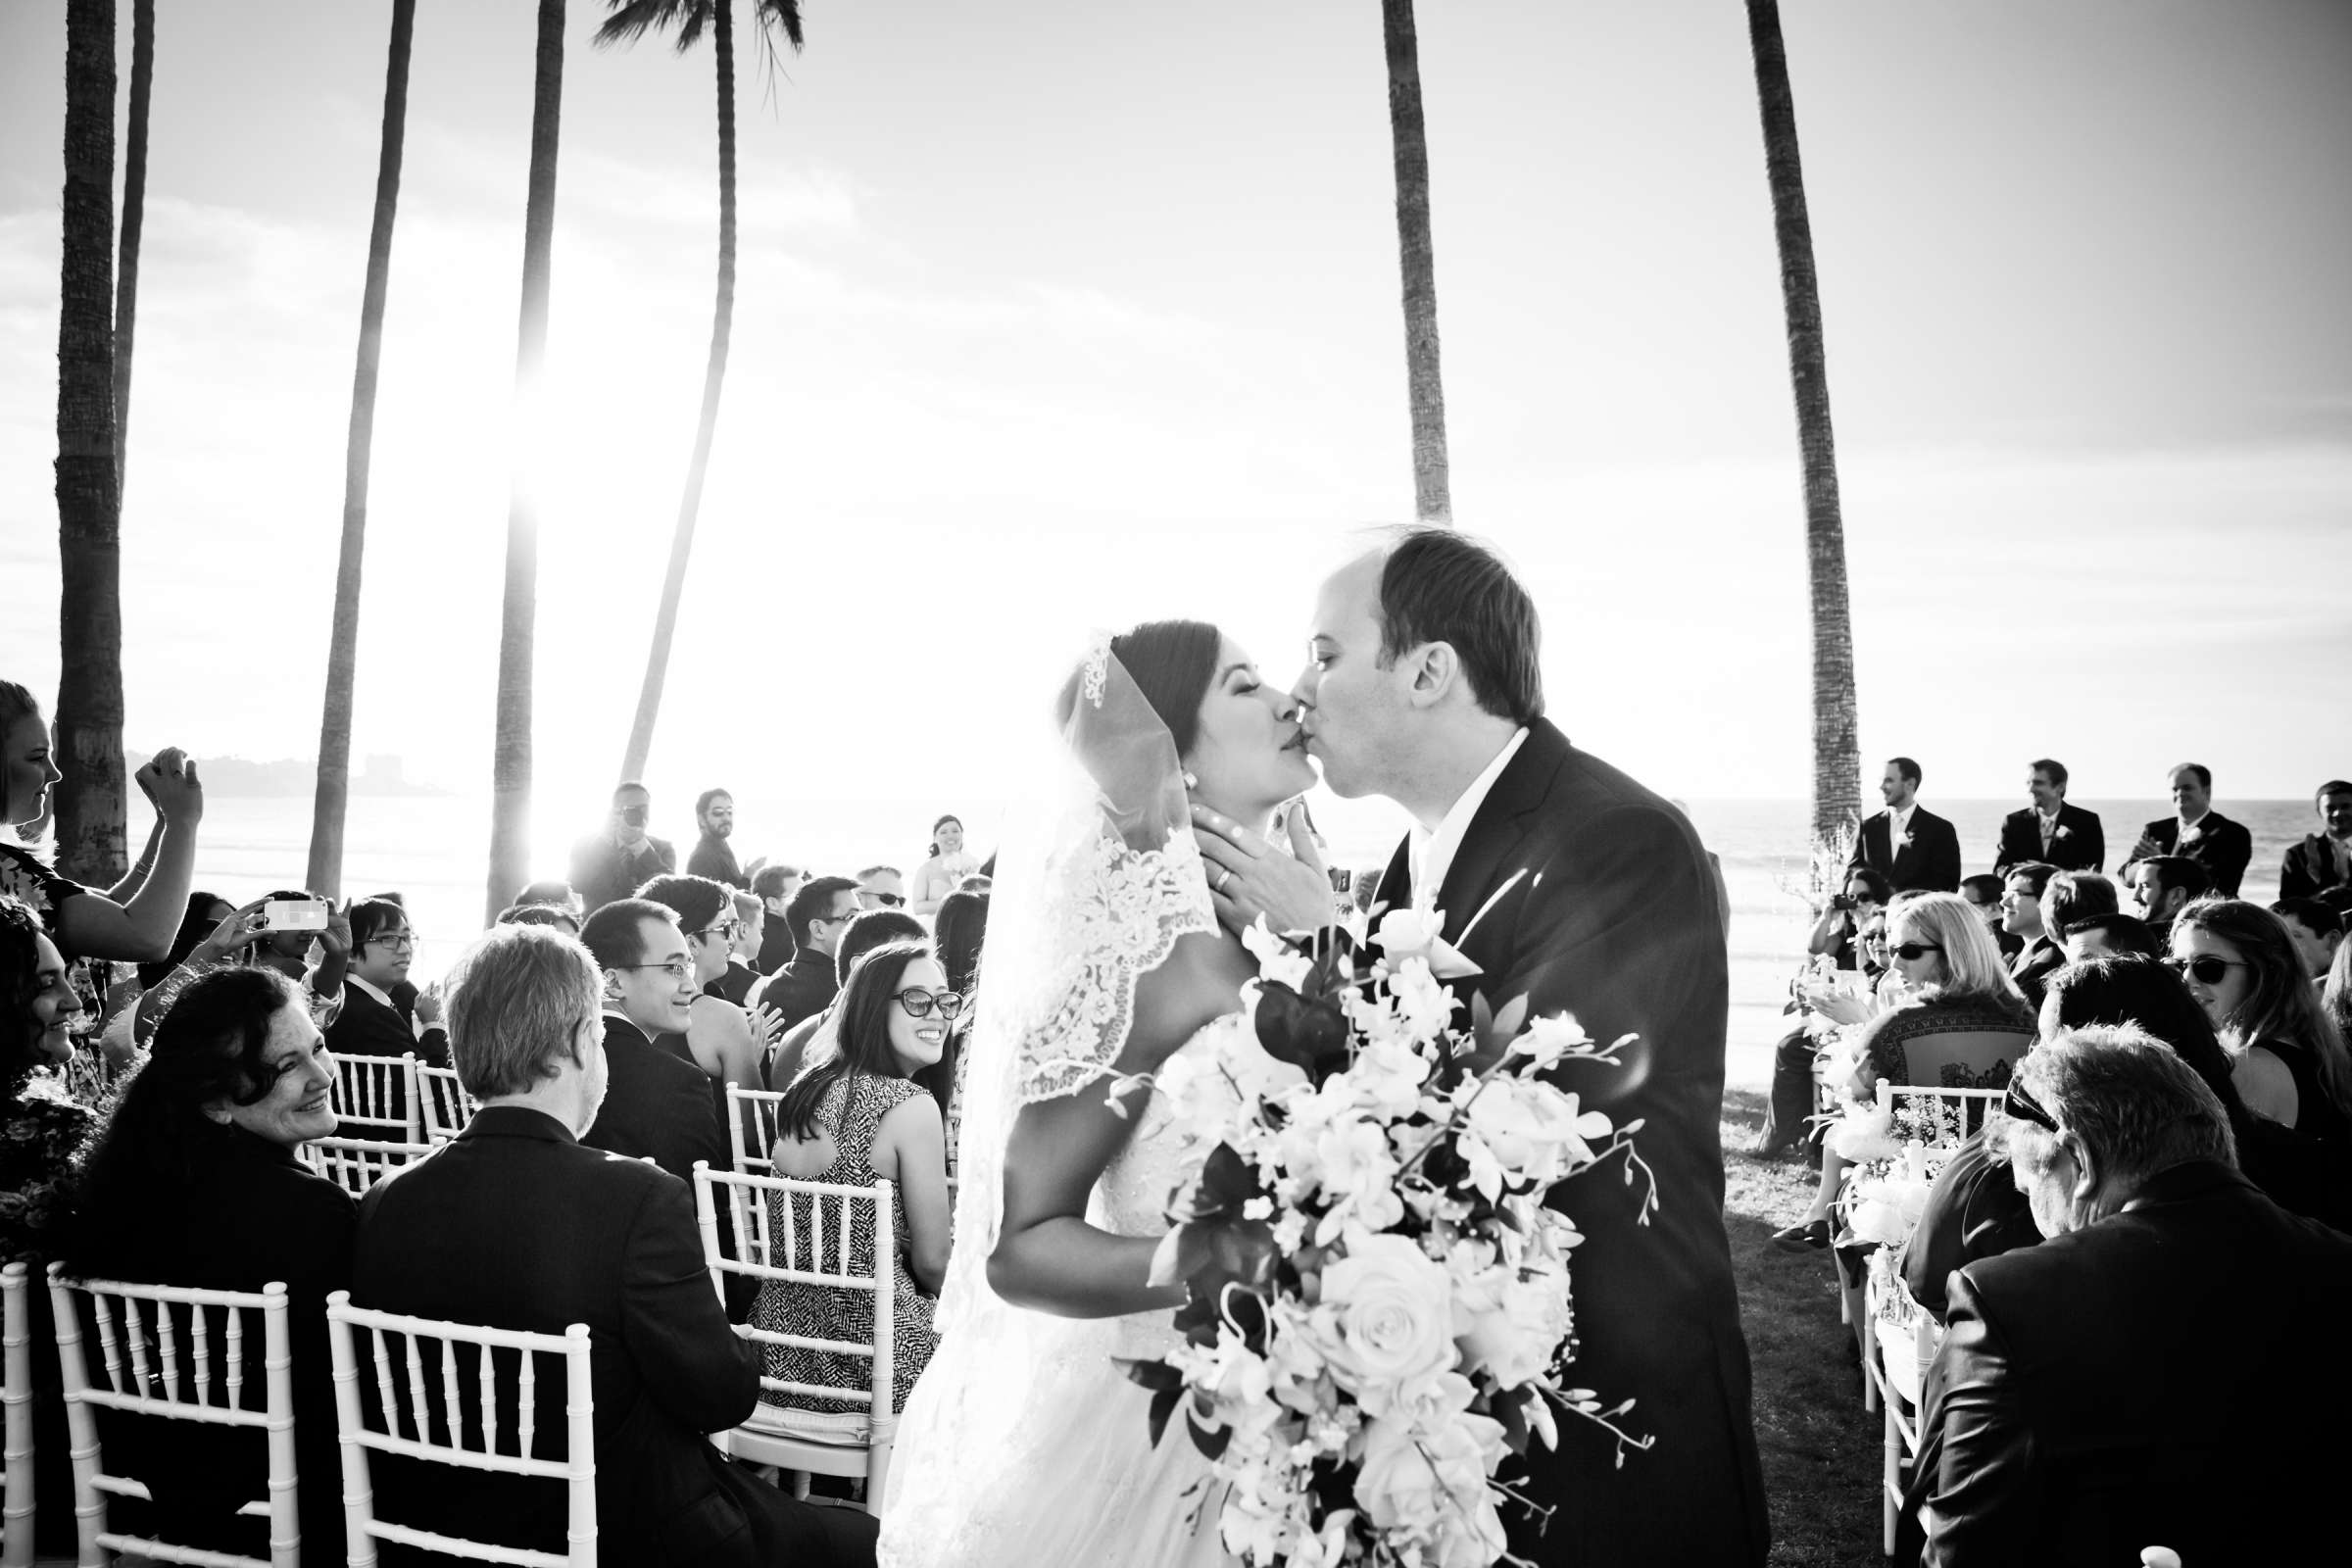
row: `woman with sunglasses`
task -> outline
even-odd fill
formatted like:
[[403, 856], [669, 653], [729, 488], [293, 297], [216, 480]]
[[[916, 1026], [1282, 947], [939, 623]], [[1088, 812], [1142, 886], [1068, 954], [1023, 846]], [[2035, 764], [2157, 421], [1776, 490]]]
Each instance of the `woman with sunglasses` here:
[[2234, 1083], [2249, 1109], [2313, 1141], [2335, 1146], [2352, 1142], [2352, 1063], [2336, 1025], [2323, 1008], [2288, 933], [2278, 916], [2246, 900], [2209, 899], [2189, 904], [2173, 924], [2171, 962], [2232, 1053]]
[[[830, 1141], [835, 1156], [814, 1180], [867, 1188], [882, 1179], [894, 1182], [894, 1410], [901, 1405], [937, 1347], [931, 1316], [950, 1254], [951, 1224], [943, 1122], [938, 1102], [913, 1077], [940, 1059], [961, 1003], [927, 941], [901, 941], [880, 946], [856, 962], [836, 1004], [836, 1051], [801, 1071], [778, 1107], [779, 1141]], [[860, 1343], [872, 1336], [873, 1298], [869, 1293], [773, 1282], [762, 1289], [753, 1312], [759, 1329], [804, 1337]], [[772, 1345], [766, 1348], [766, 1375], [793, 1382], [857, 1387], [864, 1362], [855, 1358]], [[808, 1235], [811, 1229], [810, 1200], [797, 1194], [787, 1214], [782, 1194], [770, 1197], [772, 1235]], [[869, 1227], [853, 1231], [849, 1244], [855, 1268], [875, 1268], [876, 1240]], [[849, 1401], [794, 1401], [826, 1412], [855, 1408]]]

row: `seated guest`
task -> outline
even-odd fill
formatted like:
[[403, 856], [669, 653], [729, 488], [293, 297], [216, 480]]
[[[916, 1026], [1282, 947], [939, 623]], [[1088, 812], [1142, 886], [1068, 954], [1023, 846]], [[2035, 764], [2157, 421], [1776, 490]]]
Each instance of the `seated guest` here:
[[[833, 1046], [833, 1027], [839, 1003], [838, 995], [824, 1009], [790, 1029], [780, 1039], [767, 1068], [767, 1086], [776, 1093], [786, 1091], [806, 1066], [829, 1053]], [[833, 956], [838, 979], [844, 984], [857, 962], [872, 950], [892, 942], [924, 940], [928, 936], [919, 920], [902, 910], [884, 908], [860, 913], [849, 924]], [[785, 1173], [804, 1176], [809, 1173], [796, 1170]]]
[[2211, 773], [2198, 763], [2182, 763], [2172, 769], [2167, 779], [2177, 814], [2148, 823], [2118, 874], [2128, 882], [2132, 868], [2138, 860], [2157, 856], [2177, 856], [2196, 861], [2205, 870], [2210, 888], [2224, 897], [2235, 898], [2252, 856], [2251, 831], [2211, 808]]
[[675, 875], [653, 878], [639, 890], [639, 897], [672, 909], [688, 943], [697, 994], [692, 1001], [683, 1045], [691, 1058], [710, 1080], [723, 1117], [725, 1084], [757, 1089], [761, 1083], [761, 1044], [743, 1007], [710, 993], [710, 987], [726, 974], [738, 927], [730, 891], [724, 884], [699, 876]]
[[[1818, 1135], [1811, 1121], [1816, 1108], [1814, 1070], [1818, 1045], [1806, 1026], [1812, 1011], [1801, 991], [1793, 987], [1788, 1010], [1797, 1013], [1797, 1023], [1776, 1044], [1774, 1074], [1765, 1122], [1753, 1152], [1767, 1158], [1802, 1142], [1817, 1148]], [[1856, 938], [1861, 923], [1881, 913], [1893, 889], [1883, 873], [1866, 866], [1848, 867], [1842, 892], [1829, 901], [1808, 936], [1808, 956], [1828, 956], [1838, 971], [1853, 971], [1860, 965]]]
[[[875, 1523], [870, 1514], [801, 1504], [721, 1456], [705, 1436], [740, 1424], [758, 1405], [753, 1352], [732, 1334], [704, 1269], [690, 1187], [634, 1159], [605, 1157], [578, 1140], [621, 1082], [607, 1074], [599, 1046], [600, 1016], [616, 972], [553, 931], [498, 926], [462, 956], [451, 978], [449, 1008], [457, 1072], [482, 1107], [453, 1143], [370, 1191], [362, 1210], [351, 1295], [360, 1306], [543, 1335], [582, 1322], [591, 1330], [599, 1557], [606, 1562], [729, 1568], [872, 1563]], [[561, 1485], [377, 1457], [371, 1460], [382, 1518], [503, 1544], [561, 1551], [566, 1524]], [[684, 943], [659, 906], [617, 904], [590, 917], [591, 936], [628, 924], [666, 927], [676, 939], [674, 998], [686, 994]], [[563, 1385], [543, 1368], [536, 1389], [540, 1442], [564, 1429]]]
[[1993, 872], [2006, 878], [2014, 867], [2029, 862], [2044, 862], [2054, 868], [2098, 871], [2104, 858], [2103, 831], [2099, 817], [2087, 809], [2065, 803], [2069, 771], [2055, 760], [2041, 759], [2031, 764], [2028, 787], [2031, 805], [2004, 817]]
[[935, 945], [940, 961], [947, 974], [949, 988], [963, 998], [963, 1007], [952, 1026], [943, 1061], [916, 1074], [916, 1081], [932, 1091], [946, 1120], [949, 1170], [952, 1175], [957, 1168], [959, 1128], [971, 1032], [977, 1009], [977, 987], [991, 900], [989, 894], [957, 891], [943, 901], [935, 924]]
[[2024, 943], [2007, 964], [2008, 973], [2030, 1005], [2038, 1007], [2043, 980], [2066, 961], [2064, 952], [2045, 924], [2042, 898], [2058, 869], [2043, 862], [2026, 861], [2006, 872], [2001, 907], [2003, 929]]
[[849, 925], [866, 907], [858, 897], [858, 884], [848, 878], [827, 876], [808, 881], [792, 900], [787, 916], [796, 952], [752, 999], [753, 1004], [777, 1013], [779, 1026], [786, 1030], [825, 1009], [840, 987], [835, 968], [835, 954]]
[[2270, 906], [2272, 912], [2279, 917], [2315, 985], [2323, 984], [2344, 936], [2343, 920], [2333, 908], [2317, 899], [2280, 900]]
[[495, 923], [502, 924], [545, 926], [576, 939], [580, 929], [579, 919], [568, 906], [555, 904], [517, 903], [500, 911]]
[[206, 958], [195, 972], [204, 972], [259, 939], [262, 925], [258, 918], [240, 921], [233, 918], [243, 912], [216, 894], [200, 890], [190, 894], [186, 913], [166, 956], [137, 965], [134, 994], [124, 1007], [111, 1014], [101, 1032], [102, 1048], [111, 1061], [125, 1066], [149, 1042], [167, 1000], [160, 998], [145, 1009], [140, 1006], [169, 977], [202, 953]]
[[763, 938], [764, 910], [761, 901], [750, 892], [735, 890], [730, 895], [735, 926], [729, 945], [729, 956], [725, 971], [706, 986], [707, 993], [740, 1006], [745, 1004], [752, 987], [762, 977], [750, 960], [757, 956]]
[[696, 800], [695, 812], [700, 837], [688, 859], [686, 874], [710, 878], [737, 890], [749, 889], [749, 878], [741, 867], [729, 842], [734, 828], [734, 803], [731, 794], [721, 788], [704, 791]]
[[156, 809], [156, 822], [144, 850], [122, 881], [101, 892], [64, 877], [16, 839], [15, 828], [39, 821], [49, 810], [49, 788], [64, 777], [54, 761], [49, 725], [40, 705], [25, 685], [0, 678], [0, 896], [14, 896], [31, 909], [66, 958], [149, 960], [163, 957], [185, 915], [204, 799], [196, 764], [177, 748], [166, 748], [135, 772], [134, 780]]
[[2150, 927], [2137, 917], [2118, 912], [2093, 915], [2073, 920], [2066, 926], [2064, 948], [2069, 963], [2105, 956], [2135, 956], [2155, 958], [2163, 951]]
[[[2033, 1041], [2033, 1013], [2000, 963], [1997, 950], [1975, 912], [1955, 894], [1925, 894], [1897, 902], [1887, 917], [1890, 964], [1903, 982], [1903, 1001], [1861, 1025], [1852, 1047], [1858, 1065], [1852, 1082], [1838, 1087], [1864, 1102], [1874, 1099], [1878, 1082], [1950, 1088], [1998, 1088]], [[1803, 1220], [1774, 1237], [1786, 1249], [1828, 1247], [1830, 1220], [1846, 1163], [1833, 1152], [1825, 1153], [1818, 1195]]]
[[1849, 867], [1868, 867], [1886, 877], [1895, 890], [1956, 892], [1960, 882], [1962, 858], [1956, 829], [1949, 821], [1924, 809], [1916, 802], [1922, 775], [1919, 763], [1907, 758], [1896, 758], [1886, 762], [1879, 788], [1886, 808], [1861, 822]]
[[568, 882], [562, 879], [542, 879], [526, 884], [515, 897], [514, 903], [518, 906], [559, 906], [568, 910], [576, 917], [584, 913], [581, 907], [581, 901]]
[[934, 822], [928, 857], [915, 875], [911, 912], [926, 921], [935, 917], [944, 899], [957, 888], [963, 877], [977, 873], [980, 861], [966, 850], [963, 824], [954, 814], [945, 814]]
[[[939, 1061], [960, 1002], [925, 941], [889, 943], [858, 960], [842, 993], [837, 1050], [797, 1078], [777, 1109], [779, 1144], [826, 1142], [835, 1155], [813, 1180], [866, 1188], [882, 1179], [897, 1184], [894, 1235], [888, 1242], [894, 1273], [894, 1409], [903, 1404], [936, 1346], [931, 1313], [949, 1259], [951, 1224], [943, 1126], [939, 1103], [911, 1076]], [[855, 1343], [870, 1341], [875, 1327], [871, 1293], [796, 1284], [763, 1284], [752, 1320], [763, 1331]], [[792, 1347], [768, 1346], [765, 1371], [771, 1379], [856, 1388], [864, 1381], [864, 1360]], [[810, 1235], [810, 1199], [769, 1195], [771, 1236]], [[863, 1272], [877, 1268], [871, 1225], [852, 1229], [852, 1265]], [[823, 1411], [853, 1408], [852, 1401], [796, 1398], [788, 1402]]]
[[636, 889], [652, 877], [674, 872], [678, 866], [673, 846], [648, 833], [651, 794], [641, 782], [629, 781], [615, 788], [607, 827], [602, 833], [579, 842], [572, 852], [569, 882], [588, 913], [608, 903], [632, 897]]
[[2352, 781], [2337, 779], [2323, 784], [2315, 795], [2320, 829], [2290, 847], [2282, 857], [2278, 893], [2279, 898], [2316, 897], [2344, 912], [2352, 912]]
[[338, 1055], [395, 1057], [413, 1053], [422, 1063], [439, 1067], [449, 1065], [448, 1036], [442, 1026], [442, 1002], [431, 989], [417, 994], [414, 1018], [404, 1016], [392, 1000], [394, 988], [407, 982], [415, 952], [415, 934], [402, 906], [379, 898], [355, 900], [348, 912], [352, 951], [343, 1008], [326, 1030], [327, 1044]]
[[2164, 950], [2169, 950], [2171, 925], [2187, 904], [2205, 895], [2209, 887], [2205, 866], [2188, 858], [2169, 855], [2142, 858], [2130, 867], [2126, 880], [2141, 915]]
[[2062, 959], [2066, 958], [2066, 935], [2074, 924], [2096, 916], [2114, 914], [2121, 907], [2114, 883], [2099, 874], [2061, 871], [2052, 876], [2041, 896], [2041, 918], [2045, 939], [2059, 946]]
[[[257, 967], [230, 967], [200, 976], [183, 990], [158, 1026], [148, 1058], [123, 1090], [79, 1170], [70, 1238], [61, 1259], [75, 1276], [254, 1293], [276, 1281], [288, 1286], [301, 1534], [323, 1558], [336, 1554], [343, 1537], [340, 1471], [324, 1312], [324, 1297], [349, 1285], [356, 1203], [340, 1186], [309, 1171], [296, 1156], [301, 1145], [335, 1132], [332, 1060], [308, 1010], [283, 975]], [[109, 1464], [148, 1484], [164, 1540], [200, 1548], [253, 1551], [263, 1540], [262, 1521], [238, 1520], [237, 1509], [266, 1495], [267, 1454], [264, 1432], [102, 1413], [101, 1430]], [[257, 1322], [244, 1339], [243, 1405], [258, 1410], [266, 1389]], [[225, 1358], [221, 1325], [214, 1322], [213, 1343]]]
[[2339, 945], [2322, 991], [2323, 1007], [2335, 1024], [2340, 1038], [2352, 1042], [2352, 939]]
[[605, 977], [602, 1006], [604, 1058], [611, 1085], [601, 1112], [579, 1137], [586, 1146], [632, 1158], [648, 1157], [681, 1181], [690, 1181], [694, 1161], [706, 1160], [715, 1168], [731, 1168], [731, 1150], [709, 1079], [684, 1046], [694, 1000], [701, 994], [690, 946], [670, 907], [648, 900], [626, 899], [608, 904], [589, 915], [581, 939]]
[[789, 917], [790, 905], [807, 878], [798, 866], [777, 862], [761, 866], [752, 877], [751, 892], [760, 900], [764, 911], [760, 946], [752, 960], [753, 966], [761, 976], [772, 976], [796, 952], [796, 940]]
[[2024, 946], [2024, 941], [2003, 928], [2001, 903], [2004, 890], [2003, 878], [1986, 873], [1979, 873], [1963, 878], [1959, 891], [1983, 918], [2000, 951], [2004, 963], [2011, 962]]
[[2352, 1361], [2308, 1349], [2331, 1341], [2352, 1289], [2352, 1241], [2282, 1210], [2238, 1174], [2227, 1114], [2214, 1094], [2175, 1052], [2132, 1029], [2087, 1029], [2046, 1044], [2020, 1063], [2003, 1134], [2014, 1174], [2047, 1242], [1966, 1265], [1951, 1280], [1947, 1335], [1925, 1383], [1918, 1456], [1903, 1511], [1928, 1566], [2132, 1564], [2146, 1546], [2165, 1545], [2186, 1564], [2320, 1562], [2340, 1544], [2339, 1491], [2352, 1446], [2337, 1423], [2311, 1420], [2352, 1399]]
[[2323, 1009], [2280, 919], [2244, 901], [2208, 899], [2189, 906], [2175, 923], [2171, 961], [2233, 1053], [2233, 1079], [2248, 1106], [2258, 1114], [2319, 1142], [2338, 1145], [2352, 1140], [2352, 1060], [2332, 1021]]
[[27, 905], [0, 894], [0, 1089], [6, 1100], [0, 1106], [0, 1263], [24, 1260], [37, 1264], [46, 1254], [68, 1166], [96, 1126], [95, 1113], [73, 1096], [49, 1069], [65, 1064], [74, 1055], [71, 1029], [84, 1008], [70, 980], [66, 961]]

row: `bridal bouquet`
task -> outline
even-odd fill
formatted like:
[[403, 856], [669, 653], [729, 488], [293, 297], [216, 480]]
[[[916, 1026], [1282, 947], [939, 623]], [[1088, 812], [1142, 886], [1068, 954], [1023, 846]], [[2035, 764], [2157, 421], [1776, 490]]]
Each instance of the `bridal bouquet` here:
[[[1221, 1542], [1248, 1564], [1318, 1568], [1349, 1564], [1485, 1568], [1506, 1550], [1500, 1508], [1516, 1494], [1495, 1478], [1506, 1454], [1556, 1442], [1554, 1407], [1601, 1424], [1625, 1446], [1647, 1447], [1616, 1423], [1630, 1407], [1572, 1385], [1571, 1222], [1543, 1203], [1548, 1188], [1622, 1153], [1625, 1184], [1645, 1171], [1629, 1143], [1640, 1122], [1617, 1127], [1540, 1076], [1566, 1057], [1612, 1061], [1627, 1040], [1599, 1048], [1566, 1015], [1526, 1023], [1524, 998], [1496, 1015], [1478, 998], [1467, 1020], [1442, 979], [1478, 973], [1437, 938], [1445, 916], [1390, 912], [1370, 946], [1344, 930], [1319, 934], [1310, 950], [1258, 929], [1245, 937], [1261, 969], [1244, 993], [1258, 1051], [1236, 1029], [1213, 1052], [1177, 1058], [1156, 1080], [1180, 1131], [1201, 1154], [1196, 1174], [1174, 1195], [1153, 1283], [1183, 1283], [1188, 1298], [1174, 1318], [1183, 1342], [1157, 1360], [1126, 1362], [1128, 1375], [1149, 1390], [1154, 1443], [1181, 1409], [1185, 1432], [1210, 1463]], [[1655, 1204], [1654, 1183], [1640, 1199], [1643, 1219]]]

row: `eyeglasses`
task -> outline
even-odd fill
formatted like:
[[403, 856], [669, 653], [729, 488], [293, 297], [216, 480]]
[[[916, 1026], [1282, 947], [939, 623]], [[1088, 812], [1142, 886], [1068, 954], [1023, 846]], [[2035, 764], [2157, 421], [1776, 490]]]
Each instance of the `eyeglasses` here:
[[662, 970], [674, 982], [683, 983], [691, 979], [696, 968], [690, 960], [675, 959], [666, 962], [618, 965], [613, 967], [628, 970]]
[[641, 806], [622, 808], [617, 813], [621, 821], [630, 825], [643, 825], [648, 819], [651, 808]]
[[403, 930], [398, 932], [379, 934], [369, 939], [369, 944], [377, 944], [396, 951], [414, 951], [416, 944], [415, 932], [408, 930]]
[[899, 907], [906, 902], [903, 894], [867, 891], [861, 896], [873, 899], [877, 904], [887, 907]]
[[1914, 942], [1907, 942], [1894, 947], [1890, 950], [1893, 956], [1905, 961], [1916, 961], [1931, 953], [1940, 953], [1944, 951], [1940, 946]]
[[2007, 1086], [2003, 1102], [2004, 1111], [2009, 1115], [2056, 1134], [2061, 1130], [2053, 1115], [2031, 1095], [2017, 1078], [2012, 1077]]
[[2163, 960], [2178, 972], [2206, 985], [2215, 985], [2221, 983], [2230, 967], [2252, 967], [2243, 961], [2227, 959], [2211, 954], [2186, 958], [2171, 957]]
[[895, 999], [909, 1016], [916, 1018], [928, 1017], [936, 1007], [942, 1018], [952, 1020], [959, 1014], [965, 1004], [964, 997], [953, 991], [930, 992], [915, 986], [895, 994]]

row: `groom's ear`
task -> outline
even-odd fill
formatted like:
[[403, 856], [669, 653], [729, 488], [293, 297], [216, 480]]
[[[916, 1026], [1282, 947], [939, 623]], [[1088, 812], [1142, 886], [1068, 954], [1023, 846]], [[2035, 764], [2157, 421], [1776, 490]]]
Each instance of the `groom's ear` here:
[[1432, 708], [1445, 699], [1457, 683], [1460, 676], [1459, 657], [1448, 643], [1432, 641], [1412, 651], [1406, 658], [1409, 674], [1408, 699], [1413, 707]]

